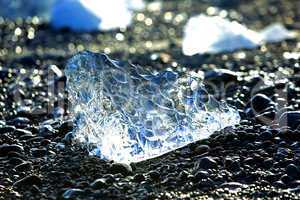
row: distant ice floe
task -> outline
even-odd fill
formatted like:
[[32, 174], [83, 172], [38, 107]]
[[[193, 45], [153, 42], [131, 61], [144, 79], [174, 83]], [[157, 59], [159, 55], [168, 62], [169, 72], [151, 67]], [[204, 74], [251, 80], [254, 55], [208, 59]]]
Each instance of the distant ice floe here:
[[136, 10], [141, 10], [145, 7], [144, 0], [0, 0], [0, 16], [13, 19], [20, 17], [20, 18], [24, 18], [36, 16], [40, 17], [44, 21], [49, 21], [54, 28], [69, 28], [75, 31], [83, 31], [106, 30], [120, 28], [124, 28], [131, 24], [133, 13]]
[[104, 30], [108, 30], [118, 28], [124, 28], [131, 24], [132, 19], [133, 10], [143, 9], [144, 5], [142, 0], [80, 0], [59, 0], [54, 4], [53, 9], [51, 15], [51, 23], [53, 27], [58, 28], [62, 28], [67, 27], [75, 31], [83, 31]]
[[235, 21], [230, 21], [219, 16], [208, 16], [201, 14], [201, 15], [194, 17], [190, 19], [185, 27], [184, 31], [183, 48], [183, 53], [189, 56], [197, 54], [229, 52], [234, 51], [238, 49], [245, 48], [249, 49], [254, 48], [262, 44], [269, 42], [278, 42], [287, 39], [295, 37], [295, 34], [292, 32], [287, 30], [282, 24], [276, 23], [273, 24], [260, 31], [254, 31], [239, 23]]

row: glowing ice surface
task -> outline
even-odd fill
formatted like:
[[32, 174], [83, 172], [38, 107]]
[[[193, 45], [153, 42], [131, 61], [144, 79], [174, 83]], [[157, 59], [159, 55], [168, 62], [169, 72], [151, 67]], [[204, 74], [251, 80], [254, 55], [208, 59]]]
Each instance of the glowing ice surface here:
[[278, 23], [273, 24], [258, 32], [249, 29], [245, 26], [235, 21], [230, 21], [219, 16], [207, 16], [202, 14], [195, 17], [190, 18], [185, 28], [185, 35], [183, 41], [183, 54], [191, 56], [189, 55], [208, 53], [216, 53], [232, 51], [243, 48], [254, 48], [264, 43], [271, 42], [278, 42], [290, 38], [294, 37], [294, 34], [286, 29], [284, 26]]
[[127, 63], [111, 60], [106, 55], [87, 52], [82, 52], [70, 59], [66, 67], [65, 72], [67, 79], [67, 88], [71, 105], [71, 111], [75, 119], [76, 126], [74, 132], [77, 139], [88, 146], [92, 153], [99, 155], [104, 158], [121, 162], [136, 162], [158, 156], [198, 140], [209, 137], [215, 131], [239, 123], [240, 118], [237, 110], [223, 103], [217, 101], [206, 92], [201, 84], [201, 78], [194, 73], [185, 74], [181, 75], [172, 71], [152, 72], [144, 68]]

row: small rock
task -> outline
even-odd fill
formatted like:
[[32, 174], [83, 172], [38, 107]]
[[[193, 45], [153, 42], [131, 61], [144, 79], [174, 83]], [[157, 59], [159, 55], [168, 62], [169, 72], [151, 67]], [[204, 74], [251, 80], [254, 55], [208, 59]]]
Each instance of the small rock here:
[[296, 179], [300, 178], [300, 170], [298, 166], [297, 168], [297, 166], [293, 164], [289, 164], [286, 168], [286, 174], [291, 177], [295, 179]]
[[23, 163], [22, 163], [16, 166], [14, 169], [19, 172], [28, 171], [32, 169], [32, 164], [29, 162], [25, 162]]
[[65, 135], [63, 139], [63, 142], [67, 144], [70, 144], [71, 143], [73, 138], [74, 138], [74, 136], [73, 132], [69, 132], [66, 134]]
[[20, 180], [16, 181], [14, 184], [14, 186], [19, 188], [22, 187], [26, 187], [34, 185], [41, 185], [42, 181], [37, 175], [29, 175], [25, 177]]
[[213, 169], [217, 167], [217, 163], [213, 158], [209, 157], [203, 157], [202, 159], [201, 157], [197, 164], [197, 168], [204, 169]]
[[43, 137], [46, 137], [47, 138], [55, 135], [56, 131], [51, 125], [43, 125], [39, 127], [39, 135]]
[[9, 126], [8, 124], [7, 126], [1, 127], [0, 130], [0, 134], [10, 133], [14, 132], [16, 128], [13, 126]]
[[288, 126], [293, 129], [297, 129], [299, 127], [300, 123], [300, 111], [287, 111], [289, 112], [285, 112], [280, 116], [279, 123], [279, 124], [281, 127]]
[[92, 183], [89, 185], [94, 189], [100, 189], [108, 187], [107, 186], [106, 179], [102, 178], [98, 178], [100, 179], [97, 179]]
[[263, 140], [267, 140], [271, 139], [273, 135], [272, 132], [267, 130], [268, 131], [263, 131], [259, 136], [259, 138]]
[[145, 176], [142, 174], [136, 174], [133, 178], [134, 181], [137, 182], [141, 182], [145, 180]]
[[199, 172], [198, 170], [194, 176], [196, 180], [198, 180], [205, 179], [209, 177], [209, 173], [207, 171], [201, 170]]
[[160, 174], [155, 170], [153, 170], [148, 173], [148, 174], [151, 179], [156, 181], [159, 180], [160, 176]]
[[238, 162], [238, 161], [228, 157], [228, 158], [225, 159], [224, 163], [225, 167], [231, 171], [235, 171], [236, 172], [240, 170], [240, 162]]
[[32, 135], [31, 131], [23, 129], [16, 129], [14, 132], [15, 135], [19, 136], [19, 137], [24, 135], [31, 136], [32, 136]]
[[0, 145], [0, 156], [5, 156], [10, 152], [23, 152], [23, 147], [22, 147], [19, 145], [12, 144], [14, 145], [2, 144], [4, 145]]
[[0, 121], [0, 127], [1, 127], [6, 125], [5, 121], [1, 120]]
[[57, 150], [64, 150], [65, 149], [65, 145], [64, 144], [59, 142], [59, 143], [56, 144], [55, 147]]
[[124, 176], [131, 175], [132, 173], [132, 169], [130, 165], [123, 163], [113, 163], [110, 168], [111, 172], [114, 174], [120, 173], [124, 175]]
[[200, 145], [196, 147], [194, 151], [195, 153], [200, 155], [209, 151], [210, 149], [211, 148], [207, 145]]
[[205, 80], [208, 82], [216, 82], [220, 83], [221, 82], [225, 83], [232, 82], [236, 82], [238, 78], [238, 77], [237, 73], [234, 72], [227, 69], [212, 69], [214, 70], [207, 71], [205, 74]]
[[10, 157], [9, 162], [11, 164], [15, 166], [20, 164], [24, 163], [24, 160], [20, 158], [16, 157]]
[[269, 109], [271, 107], [276, 107], [275, 103], [268, 97], [266, 95], [262, 94], [257, 94], [251, 98], [250, 102], [249, 102], [247, 107], [249, 108], [250, 107], [254, 114], [257, 113], [261, 113], [267, 109]]
[[73, 121], [71, 120], [69, 120], [64, 122], [60, 125], [59, 130], [59, 134], [62, 135], [66, 134], [67, 133], [72, 131], [73, 129]]
[[46, 155], [47, 154], [47, 150], [44, 148], [40, 149], [36, 148], [32, 148], [31, 150], [31, 154], [35, 157], [42, 157]]
[[237, 182], [225, 182], [227, 183], [223, 183], [221, 186], [221, 187], [231, 189], [229, 190], [234, 190], [240, 188], [246, 188], [247, 186], [241, 183]]
[[8, 120], [8, 124], [13, 125], [17, 127], [23, 128], [21, 127], [26, 127], [31, 124], [31, 122], [28, 118], [24, 117], [17, 117], [13, 119], [9, 121]]
[[293, 179], [289, 176], [286, 174], [284, 174], [280, 179], [282, 182], [286, 184], [290, 183]]
[[66, 190], [63, 194], [63, 198], [68, 199], [73, 199], [77, 197], [79, 195], [83, 194], [84, 192], [83, 190], [74, 188], [73, 188]]

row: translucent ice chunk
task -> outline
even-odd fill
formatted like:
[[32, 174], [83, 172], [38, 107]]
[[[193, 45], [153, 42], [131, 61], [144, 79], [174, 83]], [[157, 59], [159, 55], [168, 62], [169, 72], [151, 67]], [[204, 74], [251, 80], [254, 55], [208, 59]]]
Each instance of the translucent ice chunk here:
[[183, 53], [190, 56], [199, 53], [199, 54], [208, 53], [216, 53], [232, 51], [243, 48], [254, 48], [264, 43], [271, 42], [277, 42], [294, 37], [294, 33], [287, 30], [283, 25], [276, 23], [269, 26], [259, 32], [254, 31], [249, 29], [245, 26], [235, 21], [230, 21], [219, 16], [213, 16], [199, 15], [190, 19], [184, 29], [185, 35], [183, 41]]
[[106, 55], [87, 52], [82, 52], [70, 59], [66, 67], [65, 72], [67, 79], [67, 88], [71, 105], [71, 111], [75, 119], [76, 125], [74, 132], [77, 139], [87, 145], [92, 152], [104, 158], [121, 162], [136, 162], [158, 156], [198, 140], [209, 137], [215, 131], [239, 123], [240, 118], [237, 110], [223, 103], [217, 101], [204, 90], [201, 84], [201, 80], [197, 74], [181, 75], [172, 71], [152, 72], [144, 68], [123, 62], [119, 62], [109, 59]]

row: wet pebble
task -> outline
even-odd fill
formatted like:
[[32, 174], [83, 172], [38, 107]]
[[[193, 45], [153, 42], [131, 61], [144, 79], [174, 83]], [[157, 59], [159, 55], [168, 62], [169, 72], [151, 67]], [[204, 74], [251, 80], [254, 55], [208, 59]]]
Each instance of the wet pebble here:
[[102, 178], [98, 178], [100, 179], [97, 179], [89, 185], [94, 189], [99, 189], [106, 188], [107, 186], [106, 179]]
[[28, 171], [32, 169], [32, 164], [29, 162], [24, 162], [20, 164], [15, 167], [14, 169], [19, 172]]
[[0, 128], [0, 134], [10, 133], [14, 132], [16, 128], [14, 126], [10, 126], [9, 125], [1, 127]]
[[236, 72], [231, 71], [227, 69], [215, 69], [205, 72], [205, 80], [208, 82], [218, 82], [218, 83], [222, 82], [227, 83], [232, 82], [236, 82], [238, 78], [238, 76]]
[[263, 113], [263, 111], [266, 111], [268, 109], [276, 108], [276, 105], [270, 98], [263, 94], [255, 94], [257, 95], [253, 96], [247, 106], [248, 110], [253, 111], [251, 112], [255, 115]]
[[36, 175], [32, 175], [34, 174], [30, 175], [29, 175], [19, 180], [14, 183], [14, 186], [18, 188], [22, 188], [31, 187], [33, 185], [37, 185], [37, 186], [41, 185], [42, 181], [40, 177]]
[[32, 136], [32, 132], [28, 130], [22, 129], [16, 129], [14, 132], [14, 134], [20, 137], [20, 136], [24, 136], [24, 135], [28, 136]]
[[217, 162], [211, 157], [202, 157], [204, 158], [200, 158], [196, 165], [197, 168], [202, 169], [213, 169], [217, 168]]
[[0, 156], [5, 156], [10, 152], [19, 152], [19, 153], [23, 152], [23, 147], [19, 145], [13, 144], [11, 145], [5, 144], [1, 145], [0, 146]]
[[40, 136], [47, 138], [49, 138], [55, 135], [56, 131], [51, 125], [43, 125], [41, 126], [40, 126], [38, 131]]
[[300, 123], [300, 111], [289, 111], [284, 113], [280, 116], [279, 123], [279, 124], [281, 127], [288, 126], [293, 129], [297, 129], [299, 127]]
[[194, 149], [194, 151], [195, 153], [200, 155], [206, 153], [210, 150], [210, 147], [207, 145], [200, 145], [198, 146]]
[[131, 166], [127, 164], [123, 163], [113, 163], [110, 168], [110, 171], [114, 174], [120, 173], [124, 175], [125, 176], [131, 175], [133, 172]]
[[286, 174], [294, 179], [299, 179], [300, 177], [300, 171], [299, 167], [294, 164], [289, 164], [286, 168]]
[[73, 199], [80, 195], [84, 194], [84, 191], [80, 189], [74, 188], [72, 188], [67, 190], [63, 193], [62, 197], [65, 199]]
[[32, 156], [37, 157], [42, 157], [46, 155], [47, 153], [47, 149], [43, 148], [39, 149], [40, 148], [32, 148], [31, 151]]

